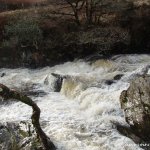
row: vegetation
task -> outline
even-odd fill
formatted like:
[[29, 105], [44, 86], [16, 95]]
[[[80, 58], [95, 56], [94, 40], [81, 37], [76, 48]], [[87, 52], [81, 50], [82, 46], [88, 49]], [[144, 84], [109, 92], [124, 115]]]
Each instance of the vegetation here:
[[139, 4], [135, 3], [136, 0], [129, 0], [131, 1], [123, 0], [54, 0], [49, 0], [44, 4], [34, 5], [29, 3], [27, 8], [25, 4], [23, 9], [17, 4], [19, 8], [13, 8], [10, 10], [0, 13], [0, 40], [1, 38], [0, 48], [2, 60], [0, 66], [5, 65], [9, 54], [12, 53], [13, 57], [8, 59], [19, 65], [23, 63], [23, 66], [36, 66], [53, 65], [61, 62], [74, 60], [76, 58], [82, 58], [95, 53], [108, 54], [149, 52], [150, 45], [149, 40], [150, 31], [149, 27], [150, 19], [149, 15], [150, 13], [149, 4], [143, 2]]
[[34, 46], [37, 50], [38, 48], [41, 43], [42, 38], [43, 38], [41, 29], [39, 27], [36, 21], [31, 19], [26, 18], [22, 18], [24, 19], [21, 19], [16, 22], [11, 22], [7, 25], [5, 27], [5, 34], [10, 42], [14, 41], [14, 44], [19, 45], [21, 47]]
[[81, 23], [84, 19], [86, 21], [84, 22], [88, 25], [100, 23], [100, 18], [101, 18], [103, 14], [109, 13], [113, 13], [116, 12], [121, 13], [123, 10], [128, 9], [131, 7], [132, 7], [132, 3], [125, 0], [119, 1], [103, 0], [65, 0], [65, 3], [69, 5], [71, 7], [72, 11], [72, 13], [61, 13], [65, 15], [70, 15], [74, 17], [75, 18], [75, 22], [79, 25], [81, 25]]

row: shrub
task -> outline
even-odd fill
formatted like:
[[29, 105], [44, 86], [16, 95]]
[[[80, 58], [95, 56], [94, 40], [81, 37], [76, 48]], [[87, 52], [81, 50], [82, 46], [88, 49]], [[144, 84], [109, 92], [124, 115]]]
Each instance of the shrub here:
[[9, 24], [4, 27], [5, 33], [5, 34], [10, 41], [13, 39], [13, 44], [15, 40], [15, 44], [19, 45], [20, 46], [34, 46], [37, 50], [41, 42], [43, 37], [42, 32], [37, 23], [36, 20], [30, 19], [21, 19], [16, 22], [12, 22], [8, 23]]

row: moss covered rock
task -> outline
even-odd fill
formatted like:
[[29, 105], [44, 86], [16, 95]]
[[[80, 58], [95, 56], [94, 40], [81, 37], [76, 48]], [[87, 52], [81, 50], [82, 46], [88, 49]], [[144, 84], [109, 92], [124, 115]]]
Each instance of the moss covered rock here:
[[3, 150], [22, 150], [43, 150], [43, 147], [42, 147], [40, 142], [36, 135], [35, 131], [31, 123], [26, 121], [22, 121], [19, 123], [15, 122], [11, 123], [1, 123], [0, 126], [0, 149]]

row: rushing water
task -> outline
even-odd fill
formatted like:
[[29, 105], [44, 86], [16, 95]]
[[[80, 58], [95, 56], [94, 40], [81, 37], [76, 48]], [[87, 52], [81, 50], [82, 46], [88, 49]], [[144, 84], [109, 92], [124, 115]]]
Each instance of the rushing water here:
[[[85, 62], [83, 61], [69, 62], [59, 65], [36, 70], [22, 69], [0, 69], [0, 75], [6, 72], [5, 76], [0, 78], [0, 82], [11, 88], [17, 89], [21, 91], [27, 90], [31, 90], [39, 92], [44, 90], [45, 94], [33, 95], [31, 96], [36, 102], [41, 109], [41, 120], [44, 130], [51, 138], [59, 150], [140, 150], [140, 148], [130, 139], [120, 134], [116, 129], [115, 124], [121, 124], [126, 125], [124, 118], [124, 114], [120, 107], [119, 97], [121, 92], [129, 86], [130, 81], [134, 78], [136, 74], [142, 74], [144, 69], [150, 62], [150, 55], [125, 55], [123, 56], [115, 56], [108, 60], [98, 60], [94, 62]], [[26, 120], [30, 120], [32, 109], [26, 105], [20, 102], [15, 102], [7, 104], [0, 104], [0, 122], [6, 122]], [[60, 74], [71, 76], [63, 81], [61, 93], [53, 92], [53, 85], [56, 79], [50, 74], [54, 72]], [[113, 84], [108, 85], [106, 81], [111, 81], [117, 74], [123, 74], [122, 78], [118, 80], [115, 80]], [[45, 79], [47, 79], [47, 83], [45, 84]]]

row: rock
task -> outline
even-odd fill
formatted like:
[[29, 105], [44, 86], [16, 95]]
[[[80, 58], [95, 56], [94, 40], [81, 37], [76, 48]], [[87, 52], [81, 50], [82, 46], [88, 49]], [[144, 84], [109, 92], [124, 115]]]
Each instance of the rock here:
[[56, 80], [54, 84], [54, 92], [60, 92], [61, 90], [63, 79], [67, 77], [68, 76], [61, 75], [54, 73], [52, 73], [50, 74], [56, 78]]
[[1, 77], [3, 77], [7, 74], [5, 73], [3, 73], [2, 72]]
[[129, 137], [129, 138], [133, 139], [134, 142], [137, 143], [137, 144], [142, 142], [140, 138], [136, 135], [134, 134], [131, 128], [127, 126], [117, 125], [116, 127], [119, 132], [125, 136]]
[[134, 79], [131, 83], [129, 88], [121, 93], [120, 100], [121, 104], [121, 108], [124, 109], [125, 114], [125, 118], [127, 122], [130, 126], [134, 133], [140, 137], [141, 138], [147, 141], [148, 140], [150, 139], [150, 75], [144, 75], [146, 76], [141, 76]]
[[111, 79], [105, 81], [105, 84], [110, 85], [111, 85], [117, 82], [117, 80], [120, 80], [123, 76], [123, 74], [120, 74], [116, 75]]
[[[47, 85], [51, 85], [51, 87], [52, 91], [56, 92], [60, 92], [62, 87], [63, 81], [65, 79], [71, 77], [68, 75], [63, 75], [55, 73], [51, 73], [49, 77], [49, 75], [47, 75], [44, 81], [44, 84]], [[51, 75], [52, 77], [53, 78], [50, 77]]]
[[28, 96], [41, 97], [45, 96], [47, 93], [42, 90], [38, 90], [34, 91], [35, 90], [31, 91], [23, 91], [24, 94]]
[[43, 150], [43, 148], [41, 149], [41, 144], [36, 136], [35, 131], [31, 123], [26, 121], [25, 121], [18, 123], [19, 122], [4, 123], [2, 124], [1, 122], [0, 127], [0, 149], [3, 150], [16, 150], [20, 149], [25, 150], [35, 149], [38, 150]]
[[44, 84], [47, 85], [49, 84], [49, 76], [47, 75], [44, 81]]
[[120, 80], [123, 76], [123, 74], [119, 74], [113, 77], [115, 78], [112, 79], [116, 80]]
[[141, 73], [141, 75], [146, 75], [148, 72], [150, 68], [150, 65], [149, 64], [147, 65], [146, 66], [142, 68]]
[[93, 136], [93, 134], [91, 133], [85, 133], [77, 132], [73, 135], [75, 135], [75, 137], [80, 138], [87, 138]]
[[116, 125], [117, 130], [122, 134], [125, 136], [129, 137], [130, 138], [143, 149], [145, 150], [149, 150], [149, 141], [145, 141], [138, 136], [137, 136], [135, 132], [134, 134], [134, 132], [129, 126], [125, 126], [121, 125], [117, 124], [119, 125]]
[[113, 85], [111, 84], [116, 83], [112, 80], [107, 80], [106, 79], [105, 84], [109, 85]]
[[28, 96], [41, 97], [45, 96], [47, 94], [44, 90], [40, 90], [37, 88], [40, 88], [38, 87], [42, 85], [38, 84], [32, 83], [30, 81], [30, 84], [22, 84], [22, 87], [20, 88], [15, 87], [15, 89], [19, 91]]

